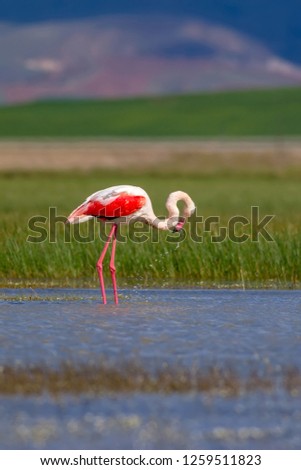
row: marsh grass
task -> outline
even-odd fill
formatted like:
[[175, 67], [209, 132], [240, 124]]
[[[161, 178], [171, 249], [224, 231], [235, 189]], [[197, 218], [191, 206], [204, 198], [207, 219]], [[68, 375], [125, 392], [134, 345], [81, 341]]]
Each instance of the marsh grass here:
[[99, 296], [95, 296], [85, 297], [77, 295], [71, 295], [53, 296], [41, 295], [34, 293], [30, 295], [23, 294], [21, 295], [5, 293], [0, 293], [0, 301], [7, 302], [5, 301], [12, 302], [43, 302], [70, 302], [75, 301], [73, 302], [92, 300], [99, 300]]
[[[162, 393], [166, 394], [175, 393], [199, 392], [229, 396], [258, 390], [271, 391], [275, 386], [275, 381], [271, 376], [265, 377], [253, 372], [245, 379], [240, 378], [233, 370], [214, 368], [194, 371], [181, 367], [174, 368], [167, 367], [159, 369], [155, 372], [151, 373], [141, 366], [134, 364], [125, 364], [122, 368], [101, 364], [94, 366], [75, 366], [68, 364], [56, 370], [38, 366], [29, 368], [16, 368], [8, 366], [2, 367], [0, 375], [0, 395], [39, 395], [45, 393], [56, 395], [64, 393], [75, 394], [90, 393], [95, 394], [118, 393]], [[300, 373], [295, 372], [293, 382], [293, 390], [300, 390]], [[283, 382], [286, 389], [290, 390], [291, 374], [284, 373]]]
[[260, 372], [252, 371], [242, 377], [229, 367], [221, 368], [215, 366], [202, 370], [198, 368], [189, 368], [178, 365], [177, 367], [165, 365], [152, 372], [147, 371], [143, 366], [136, 363], [129, 363], [117, 366], [111, 365], [103, 362], [93, 365], [81, 365], [63, 364], [57, 370], [42, 366], [24, 367], [2, 366], [0, 372], [0, 395], [39, 395], [46, 393], [56, 396], [63, 394], [69, 394], [76, 395], [85, 393], [96, 395], [123, 393], [160, 393], [165, 394], [180, 393], [202, 393], [231, 397], [247, 393], [260, 392], [269, 393], [277, 389], [282, 389], [294, 396], [301, 395], [301, 372], [297, 369], [288, 368], [275, 375], [273, 371], [267, 370]]
[[[186, 227], [186, 239], [180, 241], [177, 234], [158, 233], [155, 229], [145, 229], [148, 240], [143, 243], [136, 243], [142, 233], [140, 228], [135, 241], [124, 227], [121, 233], [126, 236], [126, 242], [118, 244], [116, 259], [118, 282], [120, 287], [134, 286], [141, 287], [159, 286], [163, 287], [186, 286], [222, 287], [231, 286], [246, 288], [257, 287], [300, 288], [301, 278], [301, 237], [300, 233], [301, 211], [301, 194], [298, 174], [293, 177], [283, 174], [257, 175], [239, 174], [230, 176], [218, 173], [212, 176], [197, 174], [188, 176], [139, 174], [121, 176], [113, 172], [63, 173], [48, 173], [12, 173], [0, 175], [0, 202], [1, 224], [0, 251], [0, 283], [1, 287], [20, 286], [80, 286], [85, 287], [98, 285], [95, 265], [103, 245], [104, 228], [101, 223], [83, 224], [81, 228], [83, 235], [91, 238], [85, 243], [79, 243], [72, 235], [69, 243], [65, 241], [67, 226], [60, 222], [54, 226], [54, 242], [50, 242], [49, 231], [46, 240], [41, 243], [28, 243], [27, 235], [35, 235], [28, 227], [29, 218], [38, 215], [49, 217], [49, 207], [56, 207], [58, 215], [66, 216], [91, 193], [114, 184], [126, 183], [142, 186], [150, 194], [156, 214], [160, 216], [165, 214], [164, 204], [168, 193], [177, 189], [182, 189], [189, 193], [196, 203], [199, 215], [206, 217], [216, 215], [220, 217], [220, 225], [224, 227], [232, 216], [242, 215], [250, 219], [250, 208], [257, 205], [260, 209], [260, 218], [267, 214], [273, 214], [274, 218], [267, 227], [274, 241], [268, 242], [260, 235], [257, 241], [248, 240], [243, 243], [235, 243], [228, 239], [220, 243], [212, 243], [211, 236], [217, 233], [218, 227], [213, 225], [210, 233], [204, 232], [204, 224], [193, 220]], [[196, 222], [198, 235], [203, 236], [203, 242], [194, 242], [189, 234]], [[105, 274], [109, 280], [108, 262], [105, 264]], [[242, 228], [238, 226], [236, 234], [242, 234]], [[246, 233], [250, 234], [250, 226], [245, 226]], [[48, 224], [41, 225], [48, 230]], [[103, 240], [98, 238], [101, 231]], [[71, 236], [75, 228], [71, 227]]]

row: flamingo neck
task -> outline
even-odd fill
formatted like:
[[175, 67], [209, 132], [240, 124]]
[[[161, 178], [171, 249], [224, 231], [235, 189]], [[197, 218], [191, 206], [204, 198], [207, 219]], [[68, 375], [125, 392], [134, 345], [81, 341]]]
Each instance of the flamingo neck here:
[[[153, 214], [153, 216], [149, 221], [150, 224], [160, 230], [173, 230], [174, 228], [181, 229], [184, 224], [186, 220], [195, 210], [195, 206], [193, 202], [189, 196], [185, 192], [177, 191], [170, 194], [167, 199], [166, 203], [166, 207], [168, 212], [168, 217], [164, 219], [160, 219]], [[183, 216], [180, 216], [180, 212], [177, 205], [178, 201], [183, 201], [185, 205], [183, 212]]]

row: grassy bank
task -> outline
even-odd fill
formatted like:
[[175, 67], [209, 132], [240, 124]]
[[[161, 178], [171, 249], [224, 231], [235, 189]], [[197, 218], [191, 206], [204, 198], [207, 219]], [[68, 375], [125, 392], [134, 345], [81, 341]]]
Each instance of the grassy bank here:
[[0, 137], [93, 137], [107, 136], [152, 137], [169, 136], [173, 137], [190, 136], [295, 136], [301, 134], [301, 87], [288, 89], [237, 91], [151, 98], [113, 100], [49, 101], [0, 108]]
[[[75, 238], [74, 227], [67, 227], [60, 221], [53, 225], [49, 232], [49, 207], [55, 208], [52, 215], [66, 216], [88, 195], [97, 190], [111, 185], [124, 183], [142, 186], [149, 193], [157, 216], [165, 215], [165, 201], [168, 193], [179, 188], [189, 193], [197, 205], [197, 215], [202, 216], [203, 220], [193, 219], [186, 229], [186, 238], [182, 240], [175, 234], [159, 233], [153, 229], [136, 227], [136, 233], [121, 230], [126, 240], [118, 244], [116, 263], [119, 285], [144, 287], [157, 286], [172, 287], [178, 285], [193, 286], [286, 287], [299, 287], [301, 280], [301, 237], [299, 228], [301, 220], [301, 199], [299, 175], [273, 174], [259, 175], [238, 174], [230, 176], [219, 173], [208, 175], [195, 174], [187, 176], [139, 174], [131, 175], [108, 172], [70, 173], [8, 173], [0, 175], [0, 203], [1, 225], [0, 254], [0, 286], [54, 286], [98, 286], [95, 265], [103, 244], [99, 237], [100, 230], [104, 236], [103, 227], [98, 223], [81, 225], [79, 234], [86, 239], [80, 244]], [[227, 227], [230, 218], [239, 215], [250, 219], [251, 206], [259, 206], [259, 222], [267, 213], [275, 216], [266, 227], [273, 241], [268, 242], [260, 234], [257, 241], [251, 240], [251, 224], [236, 224], [235, 235], [240, 237], [243, 228], [249, 238], [243, 243], [236, 243], [227, 237], [222, 243], [212, 243], [212, 236], [216, 236], [220, 227]], [[210, 231], [204, 232], [204, 220], [210, 216], [220, 216], [220, 224], [212, 223]], [[31, 230], [27, 223], [33, 216], [42, 216], [34, 222], [39, 229]], [[45, 241], [30, 243], [26, 240], [29, 235], [37, 240], [44, 234]], [[196, 240], [196, 235], [203, 236], [203, 240]], [[141, 243], [142, 236], [147, 239]], [[105, 270], [108, 278], [108, 266]]]

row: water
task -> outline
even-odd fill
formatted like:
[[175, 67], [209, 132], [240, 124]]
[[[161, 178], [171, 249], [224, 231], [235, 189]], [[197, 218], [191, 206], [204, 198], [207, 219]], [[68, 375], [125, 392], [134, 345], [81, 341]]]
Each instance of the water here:
[[[264, 375], [267, 371], [276, 378], [288, 367], [301, 368], [301, 297], [299, 291], [174, 290], [153, 290], [121, 291], [120, 306], [101, 304], [98, 290], [23, 290], [1, 289], [0, 294], [0, 365], [42, 366], [57, 368], [64, 362], [75, 364], [97, 364], [100, 358], [116, 366], [133, 361], [137, 361], [150, 371], [167, 364], [204, 369], [214, 366], [234, 369], [240, 377], [248, 376], [253, 370]], [[226, 397], [201, 393], [173, 394], [106, 394], [102, 396], [82, 395], [78, 396], [64, 395], [55, 398], [46, 394], [38, 397], [0, 396], [0, 445], [2, 449], [115, 449], [189, 449], [193, 448], [214, 449], [301, 449], [301, 395], [288, 393], [281, 385], [268, 392], [257, 390], [234, 397]], [[29, 300], [25, 297], [36, 295], [39, 300]]]

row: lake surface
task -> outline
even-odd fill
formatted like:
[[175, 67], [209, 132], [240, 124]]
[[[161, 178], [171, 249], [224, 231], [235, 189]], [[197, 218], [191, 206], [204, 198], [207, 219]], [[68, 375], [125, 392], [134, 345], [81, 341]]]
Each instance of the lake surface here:
[[105, 394], [101, 396], [84, 395], [36, 396], [0, 396], [0, 449], [252, 449], [301, 449], [301, 393], [290, 393], [277, 382], [287, 367], [301, 370], [301, 293], [296, 291], [180, 290], [122, 290], [119, 305], [101, 305], [99, 291], [91, 289], [0, 289], [0, 367], [6, 365], [27, 367], [37, 365], [59, 369], [62, 363], [91, 365], [103, 359], [113, 366], [135, 361], [151, 372], [167, 364], [174, 367], [180, 366], [205, 370], [211, 367], [232, 368], [239, 377], [246, 377], [254, 371], [263, 376], [268, 372], [275, 380], [276, 387], [269, 391], [256, 390], [233, 397], [202, 393], [168, 394]]

